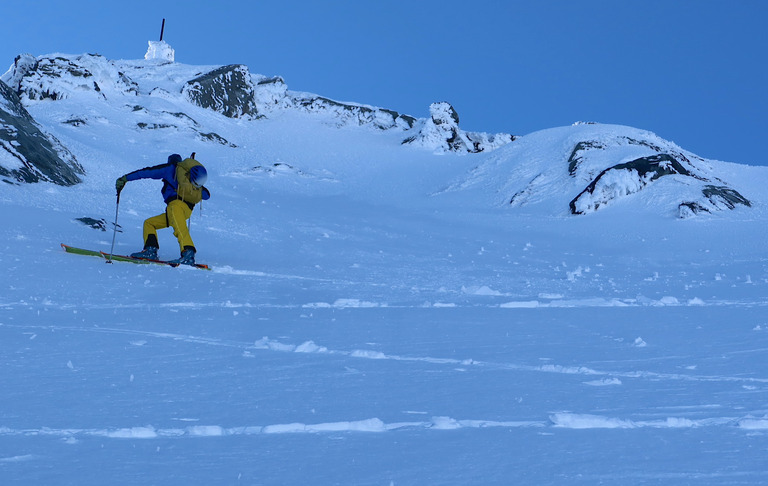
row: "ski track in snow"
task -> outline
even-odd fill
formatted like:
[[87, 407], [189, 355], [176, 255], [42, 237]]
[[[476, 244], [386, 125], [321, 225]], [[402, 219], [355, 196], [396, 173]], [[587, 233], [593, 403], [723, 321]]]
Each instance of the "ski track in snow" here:
[[[668, 296], [658, 299], [624, 299], [614, 298], [608, 299], [600, 297], [587, 298], [517, 301], [510, 301], [499, 303], [480, 304], [476, 302], [466, 303], [437, 301], [421, 303], [417, 305], [397, 304], [352, 298], [340, 298], [330, 302], [315, 302], [300, 304], [282, 304], [238, 302], [169, 302], [152, 304], [157, 308], [183, 308], [194, 309], [217, 308], [288, 309], [306, 308], [335, 309], [387, 307], [395, 309], [408, 309], [430, 307], [441, 308], [446, 307], [459, 308], [463, 307], [474, 308], [480, 307], [508, 309], [592, 308], [597, 307], [754, 307], [768, 306], [768, 300], [741, 300], [709, 299], [705, 301], [698, 298], [691, 299], [687, 302], [672, 301]], [[126, 304], [122, 303], [107, 303], [99, 305], [65, 304], [47, 299], [41, 302], [21, 301], [0, 303], [0, 309], [12, 310], [16, 307], [36, 307], [42, 304], [43, 307], [65, 310], [76, 309], [130, 309], [147, 307], [145, 303]], [[322, 280], [309, 277], [286, 276], [281, 278], [313, 280]], [[356, 285], [363, 285], [357, 281]]]
[[[682, 429], [728, 427], [748, 432], [768, 432], [768, 416], [756, 417], [748, 414], [738, 417], [713, 416], [694, 419], [675, 416], [657, 420], [635, 420], [617, 417], [567, 412], [553, 412], [540, 420], [504, 421], [473, 419], [459, 419], [441, 416], [422, 421], [385, 423], [378, 418], [313, 424], [293, 423], [262, 425], [225, 426], [219, 425], [195, 425], [179, 428], [156, 428], [151, 425], [94, 429], [41, 427], [32, 429], [15, 429], [0, 426], [0, 436], [55, 437], [70, 443], [89, 438], [126, 439], [134, 440], [268, 435], [280, 434], [380, 433], [402, 431], [435, 431], [494, 428], [514, 429], [523, 428], [587, 430], [592, 429]], [[589, 386], [609, 386], [623, 384], [619, 379], [670, 380], [710, 382], [768, 383], [768, 378], [728, 376], [706, 376], [676, 373], [662, 373], [639, 370], [621, 371], [603, 371], [583, 366], [565, 366], [554, 364], [536, 365], [421, 356], [402, 356], [364, 349], [336, 350], [308, 341], [298, 344], [287, 343], [265, 337], [253, 342], [246, 342], [203, 337], [184, 334], [100, 327], [94, 328], [42, 325], [17, 325], [1, 324], [2, 327], [20, 329], [30, 332], [59, 331], [129, 335], [144, 338], [166, 339], [197, 345], [224, 347], [242, 350], [244, 357], [252, 357], [254, 352], [269, 352], [344, 356], [354, 359], [385, 360], [455, 367], [473, 367], [514, 372], [528, 372], [581, 375], [599, 379], [582, 382]], [[19, 456], [4, 459], [0, 458], [0, 462], [32, 461], [33, 457]], [[144, 344], [145, 340], [133, 340], [132, 344]]]
[[359, 349], [349, 350], [334, 350], [307, 340], [301, 344], [284, 343], [266, 336], [254, 342], [246, 342], [203, 337], [184, 334], [101, 327], [88, 328], [50, 325], [14, 325], [0, 324], [1, 327], [41, 331], [69, 331], [89, 333], [121, 334], [161, 339], [167, 339], [194, 344], [241, 349], [245, 357], [250, 357], [252, 351], [266, 351], [286, 353], [330, 355], [343, 356], [360, 359], [426, 363], [435, 365], [462, 366], [514, 372], [531, 372], [572, 375], [584, 375], [590, 377], [605, 377], [600, 379], [583, 383], [592, 386], [602, 386], [621, 385], [619, 378], [632, 379], [701, 382], [731, 382], [749, 384], [768, 384], [768, 378], [735, 376], [701, 375], [678, 373], [663, 373], [644, 370], [606, 371], [584, 366], [567, 366], [555, 364], [534, 365], [515, 363], [481, 361], [468, 358], [464, 359], [417, 356], [406, 356], [387, 354], [379, 351]]

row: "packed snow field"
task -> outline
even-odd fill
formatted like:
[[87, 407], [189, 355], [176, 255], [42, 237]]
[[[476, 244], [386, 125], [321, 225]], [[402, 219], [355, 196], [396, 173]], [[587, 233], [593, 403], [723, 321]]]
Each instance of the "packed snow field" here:
[[[488, 484], [751, 484], [768, 482], [768, 376], [763, 359], [768, 346], [765, 169], [713, 162], [714, 170], [751, 200], [752, 206], [680, 219], [670, 203], [679, 187], [665, 181], [585, 215], [568, 214], [568, 203], [579, 191], [570, 186], [566, 161], [576, 139], [640, 135], [628, 127], [581, 125], [534, 133], [487, 154], [456, 155], [400, 145], [402, 134], [350, 127], [339, 129], [323, 118], [280, 111], [263, 120], [232, 120], [200, 108], [184, 107], [204, 127], [216, 122], [217, 132], [239, 147], [217, 146], [180, 133], [129, 133], [126, 113], [114, 107], [71, 101], [29, 103], [29, 111], [76, 155], [88, 174], [74, 187], [36, 184], [0, 187], [0, 262], [5, 276], [0, 301], [3, 400], [0, 409], [0, 481], [4, 484], [350, 484], [359, 485]], [[115, 207], [114, 180], [130, 170], [163, 162], [169, 153], [195, 151], [208, 169], [211, 197], [190, 219], [199, 262], [211, 265], [213, 271], [115, 262], [63, 252], [60, 243], [109, 252], [115, 211], [119, 208], [115, 254], [141, 249], [141, 221], [164, 210], [157, 181], [130, 182]], [[84, 128], [60, 124], [77, 109], [104, 117]], [[179, 249], [169, 229], [160, 232], [160, 257], [175, 258]], [[510, 198], [533, 179], [548, 185], [531, 188], [529, 204], [509, 205]], [[105, 220], [104, 232], [76, 220], [85, 217]]]

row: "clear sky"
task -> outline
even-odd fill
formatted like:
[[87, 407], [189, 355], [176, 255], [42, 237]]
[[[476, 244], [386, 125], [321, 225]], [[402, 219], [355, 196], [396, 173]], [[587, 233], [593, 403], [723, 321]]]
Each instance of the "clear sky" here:
[[622, 124], [649, 130], [703, 157], [754, 165], [768, 165], [768, 157], [763, 147], [768, 129], [768, 0], [260, 0], [114, 1], [71, 0], [65, 1], [3, 0], [0, 10], [0, 71], [4, 72], [18, 54], [97, 53], [111, 59], [141, 59], [145, 54], [148, 40], [159, 40], [161, 21], [166, 18], [165, 39], [176, 51], [176, 62], [197, 65], [246, 64], [253, 73], [283, 76], [290, 90], [311, 92], [341, 101], [355, 101], [425, 118], [431, 102], [448, 101], [457, 109], [463, 130], [521, 135], [578, 121]]

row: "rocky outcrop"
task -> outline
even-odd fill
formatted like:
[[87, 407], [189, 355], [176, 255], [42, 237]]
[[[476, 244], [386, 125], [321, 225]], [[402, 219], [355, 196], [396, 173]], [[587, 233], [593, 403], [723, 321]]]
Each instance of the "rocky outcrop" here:
[[31, 183], [45, 181], [67, 186], [82, 182], [79, 176], [85, 173], [75, 158], [55, 137], [44, 133], [23, 106], [16, 92], [0, 80], [0, 178], [7, 183]]
[[516, 139], [513, 135], [503, 134], [490, 135], [485, 133], [465, 132], [459, 128], [459, 116], [453, 106], [446, 102], [441, 102], [430, 105], [430, 117], [423, 122], [417, 134], [410, 137], [403, 141], [403, 144], [411, 144], [421, 146], [439, 152], [476, 153], [495, 149]]
[[678, 208], [678, 214], [680, 218], [689, 218], [701, 213], [710, 213], [714, 211], [735, 209], [739, 205], [750, 207], [752, 206], [751, 202], [734, 189], [725, 186], [705, 185], [702, 189], [702, 194], [701, 198], [695, 201], [686, 201], [681, 203]]
[[330, 115], [335, 125], [339, 127], [351, 125], [356, 126], [362, 126], [369, 125], [377, 129], [386, 130], [392, 129], [407, 130], [413, 127], [416, 119], [410, 116], [401, 114], [395, 111], [350, 103], [342, 103], [324, 97], [314, 96], [295, 96], [291, 102], [295, 108], [308, 113]]
[[[591, 182], [570, 202], [569, 207], [572, 214], [584, 214], [595, 211], [611, 202], [643, 190], [663, 177], [675, 177], [689, 189], [697, 187], [701, 195], [697, 200], [682, 200], [678, 206], [678, 217], [685, 218], [702, 213], [735, 208], [740, 205], [750, 208], [751, 202], [737, 191], [696, 163], [680, 151], [670, 145], [664, 146], [653, 141], [628, 137], [620, 137], [614, 140], [590, 140], [577, 142], [567, 162], [569, 175], [574, 178], [585, 177], [592, 178]], [[600, 171], [593, 177], [595, 164], [589, 162], [590, 158], [594, 160], [602, 159], [613, 150], [619, 149], [623, 150], [634, 145], [656, 153], [611, 166]]]
[[182, 89], [182, 94], [191, 102], [201, 107], [213, 110], [231, 118], [239, 118], [257, 114], [257, 108], [255, 96], [255, 87], [247, 67], [243, 65], [228, 65], [216, 69], [189, 81]]
[[640, 191], [647, 185], [664, 176], [675, 174], [691, 177], [691, 173], [669, 154], [659, 154], [640, 158], [605, 169], [575, 198], [570, 203], [571, 214], [584, 214], [595, 210], [614, 199]]

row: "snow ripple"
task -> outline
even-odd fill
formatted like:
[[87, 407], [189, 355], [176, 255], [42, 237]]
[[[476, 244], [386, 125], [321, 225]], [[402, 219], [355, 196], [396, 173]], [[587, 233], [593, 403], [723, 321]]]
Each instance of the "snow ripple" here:
[[[47, 436], [60, 437], [72, 443], [81, 438], [94, 437], [114, 439], [141, 440], [167, 438], [203, 438], [237, 436], [251, 436], [279, 434], [383, 433], [402, 430], [447, 431], [469, 429], [502, 428], [506, 429], [529, 428], [558, 428], [578, 430], [587, 429], [684, 429], [710, 427], [735, 427], [746, 431], [768, 430], [768, 419], [716, 417], [695, 420], [682, 417], [669, 417], [657, 420], [636, 420], [596, 415], [562, 412], [552, 414], [548, 420], [530, 421], [461, 420], [445, 416], [436, 416], [427, 421], [386, 423], [378, 418], [359, 420], [307, 424], [299, 422], [258, 426], [225, 427], [217, 425], [197, 425], [181, 428], [156, 428], [150, 425], [109, 429], [60, 429], [46, 428], [17, 430], [0, 426], [0, 436]], [[4, 461], [28, 460], [29, 456], [0, 459]]]
[[623, 429], [646, 428], [668, 428], [672, 429], [732, 425], [736, 423], [742, 428], [748, 428], [743, 426], [733, 418], [720, 417], [694, 420], [685, 418], [671, 417], [662, 420], [638, 421], [596, 415], [567, 413], [557, 413], [552, 415], [550, 419], [554, 427], [574, 429]]

